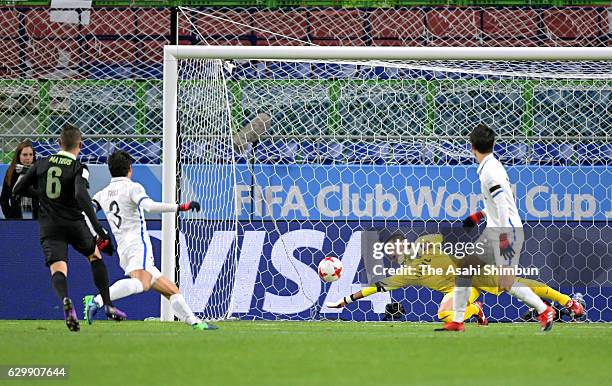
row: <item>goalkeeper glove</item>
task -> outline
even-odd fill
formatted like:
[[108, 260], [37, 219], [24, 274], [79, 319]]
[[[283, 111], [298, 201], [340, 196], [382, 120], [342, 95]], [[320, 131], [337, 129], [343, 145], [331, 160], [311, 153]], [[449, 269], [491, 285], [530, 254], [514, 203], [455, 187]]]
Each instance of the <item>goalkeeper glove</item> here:
[[506, 233], [501, 233], [499, 236], [499, 241], [500, 253], [506, 260], [511, 261], [514, 256], [515, 251], [512, 247], [511, 243], [509, 241]]
[[353, 300], [351, 296], [346, 296], [341, 299], [341, 300], [334, 302], [327, 302], [325, 303], [326, 307], [331, 308], [342, 308], [349, 304], [353, 302]]
[[195, 212], [200, 211], [201, 207], [199, 202], [195, 201], [188, 201], [190, 202], [183, 203], [178, 205], [178, 211], [190, 211], [188, 210], [197, 211]]
[[481, 210], [470, 215], [465, 219], [463, 221], [463, 227], [466, 228], [471, 228], [475, 226], [485, 217], [483, 212]]
[[104, 253], [110, 256], [114, 255], [114, 246], [107, 232], [103, 229], [101, 236], [100, 233], [96, 239], [96, 244], [99, 250]]

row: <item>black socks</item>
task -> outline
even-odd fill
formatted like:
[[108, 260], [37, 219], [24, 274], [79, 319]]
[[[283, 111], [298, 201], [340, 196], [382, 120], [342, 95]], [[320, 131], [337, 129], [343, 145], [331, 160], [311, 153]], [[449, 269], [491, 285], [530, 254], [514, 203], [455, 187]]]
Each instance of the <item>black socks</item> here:
[[112, 305], [110, 298], [109, 287], [109, 282], [107, 270], [105, 265], [102, 259], [99, 259], [91, 261], [91, 266], [93, 277], [94, 282], [102, 298], [104, 305]]
[[[98, 259], [91, 262], [91, 268], [94, 282], [100, 294], [105, 305], [112, 305], [110, 298], [109, 287], [109, 282], [107, 270], [103, 260]], [[61, 272], [57, 271], [51, 276], [52, 285], [58, 297], [62, 300], [66, 297], [68, 297], [67, 282], [66, 276]]]
[[51, 279], [52, 283], [52, 287], [53, 287], [60, 300], [62, 300], [68, 296], [67, 283], [66, 276], [61, 272], [57, 271], [52, 275]]

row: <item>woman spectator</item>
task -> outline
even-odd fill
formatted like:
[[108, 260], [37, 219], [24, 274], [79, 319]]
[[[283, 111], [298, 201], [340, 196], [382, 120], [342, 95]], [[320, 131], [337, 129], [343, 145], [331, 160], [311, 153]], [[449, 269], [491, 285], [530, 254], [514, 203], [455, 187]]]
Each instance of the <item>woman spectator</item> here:
[[12, 190], [19, 176], [26, 173], [35, 160], [35, 151], [31, 142], [27, 140], [20, 143], [15, 150], [14, 156], [7, 170], [3, 183], [0, 199], [1, 208], [5, 218], [10, 219], [37, 218], [39, 206], [36, 198], [16, 196], [13, 195]]

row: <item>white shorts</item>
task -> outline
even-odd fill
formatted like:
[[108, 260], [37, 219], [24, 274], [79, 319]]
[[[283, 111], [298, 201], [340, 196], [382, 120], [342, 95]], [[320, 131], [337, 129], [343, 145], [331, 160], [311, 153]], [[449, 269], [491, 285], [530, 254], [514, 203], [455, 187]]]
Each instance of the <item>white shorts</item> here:
[[119, 251], [120, 266], [124, 271], [127, 277], [132, 271], [139, 270], [144, 270], [148, 272], [152, 275], [152, 283], [156, 281], [162, 274], [154, 264], [154, 260], [151, 248], [149, 247], [145, 249], [144, 245], [141, 243], [134, 243], [124, 250]]

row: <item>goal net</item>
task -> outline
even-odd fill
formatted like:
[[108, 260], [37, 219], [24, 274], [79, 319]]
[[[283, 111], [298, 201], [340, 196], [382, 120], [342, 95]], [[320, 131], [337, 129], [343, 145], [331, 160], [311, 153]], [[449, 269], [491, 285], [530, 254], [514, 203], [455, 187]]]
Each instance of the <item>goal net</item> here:
[[[606, 283], [609, 252], [610, 182], [610, 62], [497, 61], [477, 62], [417, 62], [378, 60], [343, 61], [318, 59], [248, 60], [180, 60], [177, 137], [163, 143], [181, 156], [162, 156], [162, 82], [162, 47], [177, 38], [181, 45], [317, 46], [560, 47], [607, 47], [610, 40], [609, 6], [564, 7], [430, 6], [354, 9], [313, 6], [295, 8], [227, 7], [179, 9], [178, 31], [174, 30], [170, 8], [104, 7], [70, 11], [78, 20], [58, 21], [55, 9], [0, 5], [0, 157], [8, 164], [19, 141], [32, 139], [38, 158], [57, 152], [57, 135], [66, 122], [82, 128], [85, 138], [80, 158], [91, 170], [91, 194], [108, 182], [106, 160], [115, 149], [128, 150], [135, 162], [134, 177], [156, 201], [160, 199], [159, 180], [181, 174], [176, 189], [166, 186], [166, 197], [200, 199], [206, 208], [199, 216], [180, 218], [180, 232], [165, 226], [166, 235], [180, 243], [176, 247], [166, 242], [163, 256], [175, 257], [166, 273], [177, 278], [198, 313], [213, 318], [335, 318], [378, 320], [387, 301], [401, 301], [410, 320], [434, 320], [441, 294], [417, 287], [373, 296], [338, 313], [321, 311], [322, 302], [344, 295], [349, 281], [356, 291], [366, 281], [361, 260], [356, 268], [359, 238], [365, 228], [421, 231], [425, 223], [430, 231], [453, 225], [477, 204], [474, 165], [465, 147], [467, 131], [479, 120], [492, 125], [501, 137], [496, 152], [511, 170], [523, 219], [529, 225], [577, 238], [560, 242], [549, 234], [531, 242], [525, 253], [549, 274], [543, 280], [568, 292], [584, 292], [591, 320], [612, 320]], [[343, 279], [332, 286], [318, 283], [311, 272], [324, 254], [342, 258], [346, 271]], [[505, 297], [485, 298], [487, 309], [496, 319], [513, 320], [523, 311]], [[152, 237], [158, 237], [158, 217], [148, 217]], [[589, 274], [584, 283], [575, 277]]]
[[[565, 293], [584, 295], [592, 321], [612, 321], [607, 299], [611, 296], [610, 281], [612, 154], [611, 132], [612, 72], [609, 49], [512, 51], [508, 49], [423, 50], [406, 48], [396, 49], [299, 47], [174, 47], [166, 50], [164, 73], [164, 198], [201, 201], [202, 212], [163, 218], [164, 251], [163, 272], [174, 273], [187, 301], [197, 314], [209, 319], [230, 318], [288, 320], [336, 319], [349, 320], [383, 320], [388, 303], [403, 303], [407, 320], [434, 321], [443, 293], [421, 286], [410, 286], [390, 292], [380, 292], [339, 310], [325, 307], [325, 301], [335, 301], [368, 285], [367, 249], [372, 237], [379, 241], [399, 232], [410, 241], [423, 234], [457, 234], [463, 218], [482, 207], [476, 166], [468, 144], [468, 133], [480, 122], [494, 128], [497, 138], [494, 153], [506, 165], [526, 234], [519, 265], [538, 269], [533, 278]], [[485, 295], [486, 314], [499, 321], [518, 320], [528, 309], [507, 295]], [[345, 269], [341, 278], [330, 284], [320, 281], [316, 265], [326, 256], [339, 257]], [[172, 315], [162, 308], [162, 318]]]

